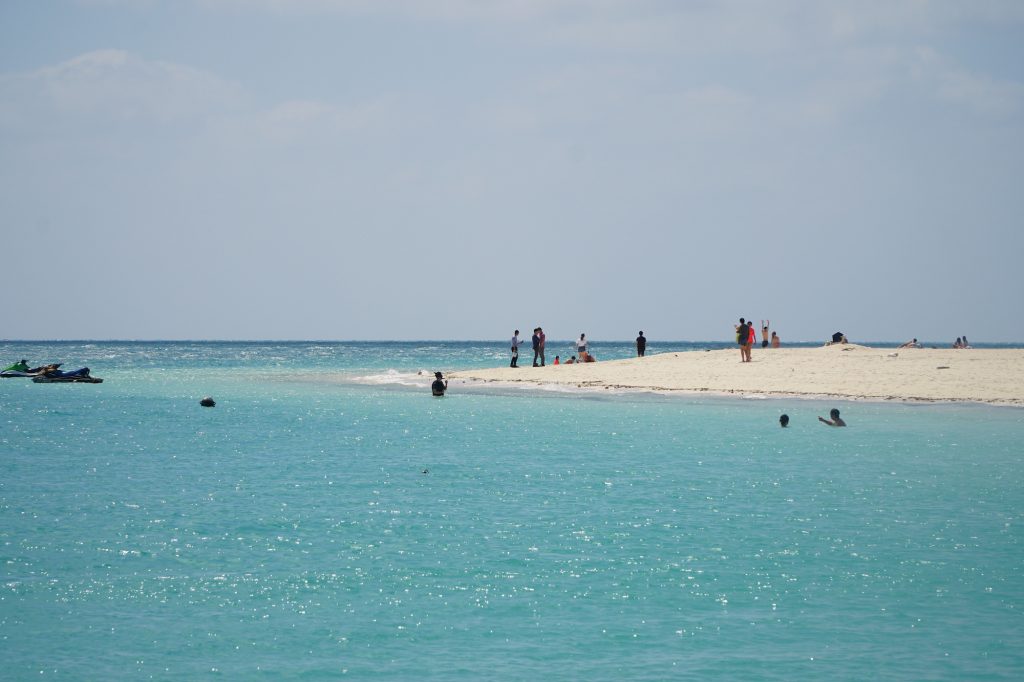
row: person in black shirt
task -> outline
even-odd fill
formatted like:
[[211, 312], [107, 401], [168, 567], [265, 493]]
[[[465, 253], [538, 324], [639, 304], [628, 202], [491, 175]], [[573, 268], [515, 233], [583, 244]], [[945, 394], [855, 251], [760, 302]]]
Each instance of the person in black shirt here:
[[749, 337], [750, 329], [744, 318], [740, 317], [739, 320], [740, 324], [736, 326], [736, 339], [741, 351], [741, 362], [748, 362]]
[[439, 371], [435, 373], [435, 381], [432, 383], [431, 388], [433, 396], [439, 397], [443, 397], [447, 388], [448, 383], [443, 377], [442, 373]]
[[645, 353], [646, 345], [646, 339], [644, 335], [643, 331], [639, 331], [639, 335], [636, 340], [636, 344], [637, 352], [638, 357], [644, 357]]

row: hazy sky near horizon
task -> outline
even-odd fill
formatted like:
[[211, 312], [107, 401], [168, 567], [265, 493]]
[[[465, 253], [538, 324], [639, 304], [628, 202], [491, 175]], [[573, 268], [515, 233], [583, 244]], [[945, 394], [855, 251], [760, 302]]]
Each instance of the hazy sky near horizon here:
[[542, 324], [551, 338], [625, 338], [728, 340], [737, 317], [769, 318], [783, 339], [816, 340], [842, 329], [853, 340], [927, 340], [1024, 341], [1024, 235], [1024, 2], [899, 0], [823, 3], [810, 0], [739, 1], [495, 0], [176, 0], [7, 0], [0, 5], [0, 220], [5, 252], [0, 281], [6, 296], [0, 339], [500, 339]]

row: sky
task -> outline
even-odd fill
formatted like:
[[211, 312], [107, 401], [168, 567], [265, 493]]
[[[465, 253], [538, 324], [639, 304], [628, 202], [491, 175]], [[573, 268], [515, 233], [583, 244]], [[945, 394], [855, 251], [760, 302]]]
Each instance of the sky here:
[[0, 271], [5, 300], [0, 339], [501, 339], [542, 325], [550, 338], [631, 339], [642, 329], [651, 340], [731, 340], [737, 318], [769, 319], [783, 340], [821, 340], [841, 330], [853, 341], [896, 340], [1023, 342], [1024, 278], [1024, 3], [1015, 0], [753, 1], [547, 0], [4, 0], [0, 5], [0, 232], [6, 253]]

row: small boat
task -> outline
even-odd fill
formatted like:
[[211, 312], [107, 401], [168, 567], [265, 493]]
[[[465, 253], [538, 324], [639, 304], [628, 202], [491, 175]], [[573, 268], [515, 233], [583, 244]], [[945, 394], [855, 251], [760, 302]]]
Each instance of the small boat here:
[[31, 377], [34, 383], [102, 383], [104, 379], [91, 376], [88, 366], [80, 369], [66, 372], [65, 371], [55, 370], [39, 375]]

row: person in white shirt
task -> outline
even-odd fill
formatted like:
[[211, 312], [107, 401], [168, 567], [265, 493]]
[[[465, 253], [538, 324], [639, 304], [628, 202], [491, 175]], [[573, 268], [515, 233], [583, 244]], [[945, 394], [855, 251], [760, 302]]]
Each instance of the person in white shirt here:
[[511, 340], [511, 360], [510, 367], [515, 368], [519, 366], [517, 365], [519, 352], [519, 346], [521, 342], [519, 338], [520, 331], [516, 329]]
[[576, 344], [577, 354], [580, 362], [585, 362], [587, 357], [587, 343], [585, 338], [585, 334], [581, 333], [580, 337]]

